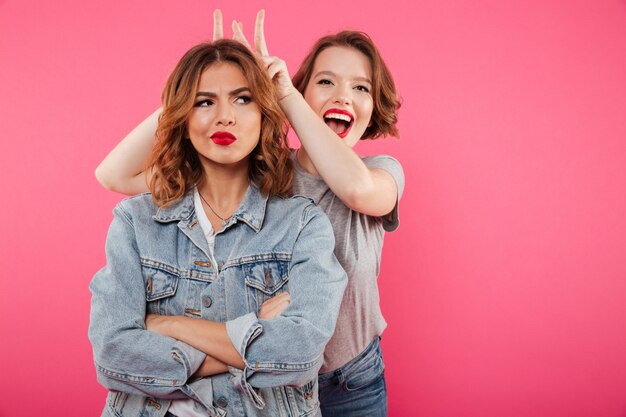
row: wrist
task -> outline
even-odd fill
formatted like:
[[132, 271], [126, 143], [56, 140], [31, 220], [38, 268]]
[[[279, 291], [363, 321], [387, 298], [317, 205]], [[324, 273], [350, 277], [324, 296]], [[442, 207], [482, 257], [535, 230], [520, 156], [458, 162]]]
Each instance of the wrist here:
[[283, 106], [283, 104], [287, 102], [295, 97], [299, 94], [299, 91], [294, 87], [292, 87], [284, 91], [280, 92], [279, 93], [279, 98], [278, 100], [280, 105]]

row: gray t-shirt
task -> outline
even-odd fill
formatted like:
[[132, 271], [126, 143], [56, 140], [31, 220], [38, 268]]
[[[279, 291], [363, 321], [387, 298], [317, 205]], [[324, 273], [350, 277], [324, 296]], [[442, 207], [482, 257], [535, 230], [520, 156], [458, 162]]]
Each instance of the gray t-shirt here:
[[[398, 203], [389, 215], [382, 217], [370, 216], [351, 210], [334, 194], [320, 177], [309, 174], [299, 163], [294, 149], [291, 155], [295, 168], [295, 176], [293, 186], [293, 193], [311, 198], [328, 216], [332, 224], [336, 240], [335, 255], [347, 273], [348, 281], [341, 306], [335, 332], [326, 347], [324, 355], [324, 364], [319, 372], [324, 373], [341, 367], [362, 352], [385, 329], [386, 324], [380, 309], [377, 279], [379, 273], [382, 249], [385, 231], [393, 231], [399, 226], [398, 211]], [[391, 174], [397, 185], [399, 201], [404, 189], [404, 175], [400, 163], [395, 159], [385, 154], [361, 158], [368, 168], [382, 169]]]

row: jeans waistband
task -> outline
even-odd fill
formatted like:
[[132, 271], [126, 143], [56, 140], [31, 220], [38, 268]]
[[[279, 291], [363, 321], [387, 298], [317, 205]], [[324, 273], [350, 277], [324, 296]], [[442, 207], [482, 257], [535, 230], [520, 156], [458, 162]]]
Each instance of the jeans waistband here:
[[380, 354], [380, 336], [378, 336], [360, 353], [356, 357], [352, 359], [344, 365], [337, 369], [329, 372], [324, 373], [319, 375], [318, 378], [319, 383], [324, 382], [340, 374], [349, 372], [350, 368], [351, 368], [357, 365], [362, 361], [366, 360], [370, 356], [377, 354]]

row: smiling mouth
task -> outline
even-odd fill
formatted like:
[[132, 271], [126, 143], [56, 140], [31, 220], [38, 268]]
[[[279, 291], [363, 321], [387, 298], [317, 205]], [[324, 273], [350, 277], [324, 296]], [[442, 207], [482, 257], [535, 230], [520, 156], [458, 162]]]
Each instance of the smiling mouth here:
[[325, 112], [323, 118], [325, 123], [341, 138], [346, 137], [350, 130], [352, 126], [354, 121], [354, 117], [348, 112], [344, 110], [336, 109], [330, 109]]

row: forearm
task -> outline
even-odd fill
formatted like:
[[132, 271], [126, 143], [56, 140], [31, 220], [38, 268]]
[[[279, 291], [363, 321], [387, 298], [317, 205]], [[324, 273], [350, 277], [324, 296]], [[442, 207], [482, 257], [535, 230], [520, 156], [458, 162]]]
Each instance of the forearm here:
[[[211, 321], [180, 316], [162, 316], [161, 319], [163, 320], [162, 331], [165, 335], [181, 341], [203, 352], [226, 365], [230, 365], [241, 369], [245, 366], [242, 358], [233, 345], [227, 333], [225, 324]], [[219, 365], [214, 364], [215, 369], [219, 369]]]
[[159, 108], [144, 120], [123, 139], [105, 158], [96, 169], [95, 175], [98, 181], [107, 189], [130, 195], [148, 191], [148, 179], [144, 171], [146, 163], [152, 150], [154, 143], [158, 119], [163, 109]]
[[228, 365], [209, 355], [208, 354], [199, 369], [194, 373], [193, 377], [197, 378], [210, 376], [228, 372]]

